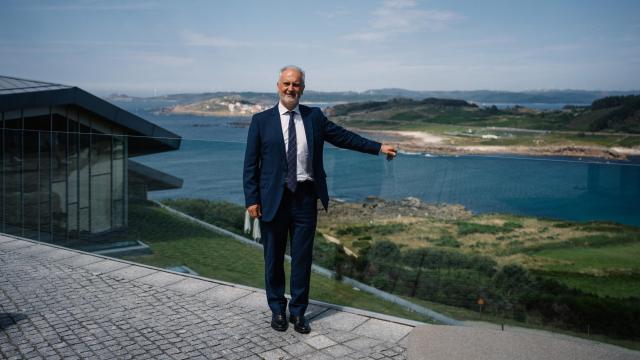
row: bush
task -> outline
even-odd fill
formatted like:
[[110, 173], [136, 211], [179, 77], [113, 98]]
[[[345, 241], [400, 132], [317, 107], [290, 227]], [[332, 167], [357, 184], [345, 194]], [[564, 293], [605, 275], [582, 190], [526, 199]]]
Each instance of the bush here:
[[449, 250], [433, 248], [422, 248], [420, 249], [410, 249], [403, 252], [403, 264], [416, 268], [437, 269], [473, 269], [491, 276], [495, 271], [497, 265], [495, 261], [488, 257], [474, 254], [468, 255], [461, 252]]
[[444, 235], [432, 242], [435, 245], [446, 247], [452, 247], [457, 248], [461, 247], [461, 243], [452, 236], [450, 235]]
[[378, 224], [362, 225], [350, 226], [338, 229], [335, 233], [339, 236], [344, 236], [346, 235], [362, 237], [367, 237], [371, 238], [371, 234], [382, 235], [382, 236], [400, 232], [407, 230], [407, 225], [403, 224], [391, 224]]
[[394, 243], [387, 240], [383, 240], [374, 242], [368, 252], [367, 257], [369, 260], [375, 263], [384, 262], [392, 262], [397, 261], [400, 257], [400, 250], [398, 246]]
[[162, 203], [175, 209], [185, 213], [198, 219], [223, 228], [239, 234], [243, 233], [245, 213], [245, 208], [239, 205], [227, 202], [201, 199], [172, 199], [162, 201]]
[[485, 234], [495, 234], [512, 232], [515, 228], [522, 228], [522, 224], [510, 221], [505, 222], [502, 226], [482, 224], [467, 222], [461, 222], [457, 222], [458, 230], [459, 235], [463, 236], [466, 235], [478, 233]]

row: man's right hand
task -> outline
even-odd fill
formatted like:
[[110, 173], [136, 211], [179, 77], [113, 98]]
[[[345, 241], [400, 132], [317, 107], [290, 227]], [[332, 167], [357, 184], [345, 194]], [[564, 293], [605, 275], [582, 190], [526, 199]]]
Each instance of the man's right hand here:
[[255, 219], [257, 217], [258, 217], [262, 216], [261, 209], [259, 204], [255, 204], [248, 207], [247, 210], [250, 216]]

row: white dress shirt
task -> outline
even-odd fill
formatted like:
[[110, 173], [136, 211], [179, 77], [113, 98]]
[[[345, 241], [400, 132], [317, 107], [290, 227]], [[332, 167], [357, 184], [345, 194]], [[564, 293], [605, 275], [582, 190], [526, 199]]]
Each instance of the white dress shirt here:
[[[313, 175], [311, 165], [309, 159], [309, 154], [307, 140], [304, 126], [298, 105], [293, 109], [294, 113], [294, 123], [296, 130], [297, 156], [297, 181], [299, 182], [309, 180], [313, 180]], [[289, 110], [279, 102], [278, 107], [280, 116], [280, 120], [285, 144], [285, 154], [288, 150], [289, 142], [288, 130], [289, 126]]]

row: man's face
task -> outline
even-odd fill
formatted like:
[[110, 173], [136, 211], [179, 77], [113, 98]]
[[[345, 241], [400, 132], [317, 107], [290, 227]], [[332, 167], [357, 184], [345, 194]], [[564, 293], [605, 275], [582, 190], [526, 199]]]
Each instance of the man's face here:
[[298, 71], [294, 69], [286, 69], [281, 75], [277, 84], [278, 92], [281, 102], [287, 109], [292, 110], [298, 105], [304, 90], [304, 84], [302, 80], [302, 74]]

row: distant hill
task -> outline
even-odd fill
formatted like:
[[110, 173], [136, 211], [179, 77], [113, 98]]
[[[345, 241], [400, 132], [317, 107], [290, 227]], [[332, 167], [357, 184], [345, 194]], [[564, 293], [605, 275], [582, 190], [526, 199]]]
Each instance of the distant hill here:
[[590, 90], [539, 90], [518, 92], [486, 90], [437, 91], [417, 91], [401, 89], [379, 89], [377, 90], [369, 90], [362, 93], [371, 96], [382, 96], [401, 97], [415, 99], [422, 99], [431, 97], [435, 98], [450, 99], [463, 99], [470, 102], [479, 103], [504, 103], [525, 104], [530, 103], [571, 104], [588, 104], [597, 99], [609, 96], [618, 96], [640, 94], [640, 90], [632, 91], [612, 91]]
[[626, 96], [617, 96], [607, 97], [594, 101], [590, 108], [590, 113], [587, 113], [582, 117], [588, 119], [587, 123], [590, 131], [613, 130], [623, 132], [640, 133], [640, 96], [636, 95], [630, 95]]
[[612, 96], [594, 100], [590, 106], [566, 106], [563, 110], [551, 111], [541, 111], [519, 106], [501, 109], [494, 106], [482, 107], [464, 100], [436, 98], [427, 98], [419, 101], [407, 98], [396, 98], [385, 101], [373, 101], [342, 104], [326, 109], [326, 113], [344, 124], [358, 127], [391, 129], [411, 126], [420, 123], [434, 123], [469, 126], [485, 126], [508, 127], [539, 130], [562, 130], [592, 132], [611, 132], [640, 133], [640, 95], [629, 95], [625, 96]]
[[[378, 89], [359, 92], [350, 91], [338, 92], [322, 92], [310, 90], [306, 90], [302, 101], [307, 102], [333, 103], [339, 102], [387, 101], [396, 98], [404, 98], [418, 100], [428, 98], [451, 99], [461, 99], [473, 103], [488, 104], [499, 103], [522, 104], [539, 103], [562, 104], [575, 104], [580, 105], [589, 104], [598, 99], [613, 96], [640, 95], [640, 90], [632, 91], [569, 90], [550, 90], [515, 92], [486, 90], [456, 91], [421, 91], [390, 88], [388, 89]], [[275, 92], [219, 92], [174, 94], [154, 97], [156, 99], [172, 100], [182, 104], [202, 101], [213, 98], [222, 98], [230, 96], [239, 96], [250, 102], [257, 104], [275, 104], [278, 98]], [[129, 97], [122, 94], [115, 94], [106, 98], [120, 99]]]

